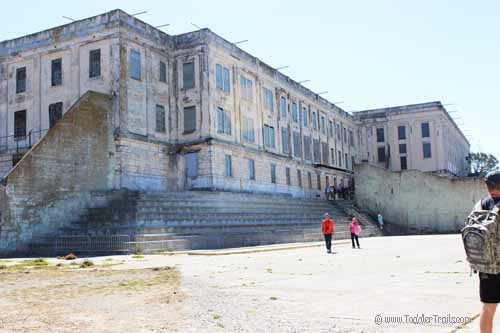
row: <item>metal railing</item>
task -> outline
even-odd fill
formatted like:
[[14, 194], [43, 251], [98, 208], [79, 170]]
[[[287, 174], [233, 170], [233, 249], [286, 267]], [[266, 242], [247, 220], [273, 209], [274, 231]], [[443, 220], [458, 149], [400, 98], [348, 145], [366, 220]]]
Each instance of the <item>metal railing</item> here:
[[131, 252], [130, 237], [129, 235], [92, 235], [88, 236], [57, 236], [56, 238], [55, 249], [56, 253], [63, 253], [76, 252], [80, 253], [115, 252], [122, 252], [127, 253]]
[[15, 131], [17, 132], [13, 135], [5, 136], [0, 137], [0, 153], [13, 153], [17, 154], [28, 150], [42, 138], [46, 135], [49, 130], [50, 129], [36, 130], [31, 129], [28, 133], [19, 131]]

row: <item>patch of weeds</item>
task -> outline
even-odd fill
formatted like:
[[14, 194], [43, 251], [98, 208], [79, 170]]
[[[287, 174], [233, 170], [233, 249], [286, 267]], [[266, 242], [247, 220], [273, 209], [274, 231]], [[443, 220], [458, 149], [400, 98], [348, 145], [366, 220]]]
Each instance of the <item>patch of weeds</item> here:
[[460, 260], [456, 260], [458, 261], [455, 261], [455, 263], [462, 263], [464, 261]]
[[217, 323], [217, 326], [221, 328], [222, 328], [226, 327], [221, 323]]
[[61, 256], [57, 257], [58, 259], [63, 260], [73, 260], [77, 259], [77, 257], [74, 253], [70, 253], [65, 256]]
[[86, 268], [93, 267], [94, 265], [94, 264], [91, 260], [87, 259], [85, 259], [80, 265], [79, 267], [82, 268]]
[[113, 261], [113, 258], [106, 258], [105, 261], [109, 261], [107, 262], [112, 261]]
[[277, 297], [272, 296], [271, 298], [270, 296], [270, 300], [274, 300], [273, 301], [277, 300]]
[[173, 268], [168, 266], [165, 266], [161, 267], [157, 267], [151, 269], [154, 271], [167, 271], [172, 269]]
[[7, 269], [7, 266], [3, 264], [0, 264], [0, 270]]
[[135, 250], [137, 251], [133, 252], [133, 255], [139, 255], [137, 256], [141, 255], [142, 256], [144, 254], [142, 250]]
[[144, 258], [144, 255], [133, 255], [132, 258], [135, 259], [140, 259]]
[[211, 317], [215, 320], [217, 320], [221, 318], [221, 315], [215, 314]]
[[13, 260], [3, 259], [1, 261], [0, 259], [0, 263], [8, 263], [12, 261]]
[[273, 273], [273, 272], [272, 268], [266, 268], [266, 272], [269, 273]]
[[78, 263], [76, 262], [71, 262], [70, 265], [73, 266], [78, 265]]
[[24, 260], [22, 261], [22, 265], [27, 266], [47, 266], [49, 263], [43, 258], [38, 258], [36, 259], [30, 259]]

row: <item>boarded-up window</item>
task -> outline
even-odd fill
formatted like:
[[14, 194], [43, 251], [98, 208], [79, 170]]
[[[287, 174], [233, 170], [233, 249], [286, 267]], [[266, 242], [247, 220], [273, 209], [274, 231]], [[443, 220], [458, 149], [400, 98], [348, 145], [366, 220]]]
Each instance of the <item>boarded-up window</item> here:
[[231, 177], [232, 175], [232, 156], [230, 155], [225, 155], [225, 176], [227, 177]]
[[291, 185], [291, 181], [290, 168], [288, 167], [286, 167], [286, 181], [287, 185]]
[[302, 187], [302, 175], [301, 170], [297, 170], [297, 182], [299, 187]]
[[298, 158], [300, 158], [302, 155], [301, 146], [301, 140], [300, 133], [298, 132], [293, 132], [293, 138], [294, 156]]
[[194, 62], [186, 62], [188, 63], [183, 63], [183, 88], [185, 89], [189, 89], [194, 88], [195, 84], [194, 69]]
[[62, 118], [62, 109], [63, 105], [62, 101], [57, 103], [51, 104], [49, 106], [49, 126], [50, 128], [54, 127], [57, 122]]
[[282, 128], [281, 132], [282, 136], [282, 146], [283, 154], [289, 155], [289, 133], [287, 128]]
[[315, 163], [319, 163], [321, 162], [320, 149], [320, 144], [319, 140], [315, 139], [313, 141], [314, 157], [314, 161]]
[[51, 85], [53, 86], [57, 86], [62, 85], [62, 59], [58, 58], [51, 61]]
[[329, 155], [329, 147], [327, 143], [323, 142], [321, 143], [322, 151], [322, 163], [326, 165], [326, 164], [330, 164], [328, 163]]
[[248, 175], [250, 180], [255, 180], [255, 164], [254, 160], [248, 160]]
[[160, 105], [156, 105], [156, 131], [159, 132], [166, 132], [165, 111], [165, 110], [164, 106]]
[[16, 93], [22, 93], [26, 91], [26, 67], [16, 68]]
[[219, 106], [217, 109], [217, 129], [218, 133], [222, 134], [231, 135], [231, 122], [230, 113]]
[[132, 49], [131, 48], [129, 58], [130, 66], [129, 71], [130, 69], [130, 77], [134, 79], [139, 80], [141, 79], [141, 60], [140, 53], [138, 50]]
[[186, 171], [187, 177], [192, 178], [194, 178], [198, 176], [198, 154], [196, 153], [188, 153], [185, 155], [186, 167]]
[[26, 110], [22, 110], [14, 113], [14, 138], [17, 139], [21, 139], [25, 138], [26, 134]]
[[97, 50], [91, 50], [89, 53], [89, 78], [99, 77], [101, 74], [101, 54], [100, 49], [95, 49]]
[[274, 127], [266, 125], [264, 125], [264, 146], [267, 147], [271, 148], [275, 148], [275, 132]]
[[277, 184], [276, 183], [276, 166], [275, 164], [271, 164], [271, 183]]
[[242, 119], [242, 126], [243, 132], [242, 134], [243, 140], [250, 142], [254, 142], [255, 140], [254, 127], [253, 119], [243, 116]]
[[166, 70], [166, 66], [165, 62], [160, 61], [159, 64], [159, 81], [162, 82], [166, 82], [167, 75]]
[[196, 110], [195, 106], [191, 106], [189, 107], [185, 107], [184, 110], [184, 134], [193, 133], [196, 129]]
[[304, 142], [304, 159], [309, 160], [313, 159], [312, 158], [311, 147], [311, 139], [308, 137], [306, 136], [305, 135], [303, 140]]

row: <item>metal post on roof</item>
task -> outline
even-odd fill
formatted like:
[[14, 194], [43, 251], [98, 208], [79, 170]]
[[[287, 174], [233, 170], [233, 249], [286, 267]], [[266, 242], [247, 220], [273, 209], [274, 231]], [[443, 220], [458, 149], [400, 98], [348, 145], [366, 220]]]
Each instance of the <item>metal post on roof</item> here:
[[170, 26], [170, 24], [165, 24], [161, 25], [155, 26], [155, 28], [160, 28], [168, 26]]
[[201, 30], [203, 29], [199, 26], [191, 22], [190, 23], [190, 24], [200, 30]]
[[63, 16], [61, 17], [69, 20], [73, 22], [76, 21], [76, 20], [66, 16]]
[[134, 13], [136, 14], [131, 14], [131, 16], [135, 16], [133, 17], [147, 13], [147, 11], [141, 11], [143, 12]]
[[243, 43], [248, 42], [248, 39], [239, 41], [232, 43], [235, 45]]
[[291, 67], [288, 65], [284, 66], [283, 66], [276, 68], [275, 69], [275, 70], [279, 70], [289, 68]]
[[303, 81], [298, 81], [299, 84], [306, 83], [306, 82], [310, 82], [312, 80], [301, 80]]

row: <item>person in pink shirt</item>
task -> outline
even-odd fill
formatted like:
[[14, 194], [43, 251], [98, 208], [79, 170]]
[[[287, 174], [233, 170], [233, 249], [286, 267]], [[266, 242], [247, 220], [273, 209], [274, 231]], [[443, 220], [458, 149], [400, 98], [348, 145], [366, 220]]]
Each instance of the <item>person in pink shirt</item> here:
[[354, 217], [353, 217], [352, 221], [349, 227], [351, 235], [352, 245], [353, 249], [355, 249], [355, 241], [359, 250], [360, 248], [358, 235], [359, 236], [361, 232], [361, 227], [358, 220]]

